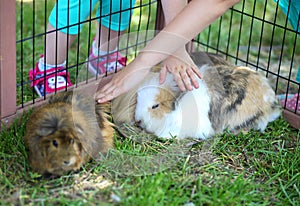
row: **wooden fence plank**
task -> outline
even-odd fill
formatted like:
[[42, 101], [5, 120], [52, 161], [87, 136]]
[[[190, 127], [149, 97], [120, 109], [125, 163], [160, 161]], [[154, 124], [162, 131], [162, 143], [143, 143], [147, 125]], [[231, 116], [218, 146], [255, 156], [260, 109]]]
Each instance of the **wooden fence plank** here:
[[1, 0], [0, 3], [0, 114], [1, 118], [11, 115], [15, 113], [17, 108], [16, 105], [16, 10], [15, 6], [16, 2], [11, 0]]

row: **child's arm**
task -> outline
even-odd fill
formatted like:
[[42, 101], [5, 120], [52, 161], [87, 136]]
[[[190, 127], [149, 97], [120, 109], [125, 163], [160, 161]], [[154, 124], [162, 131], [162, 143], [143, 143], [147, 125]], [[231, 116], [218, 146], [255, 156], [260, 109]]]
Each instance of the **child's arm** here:
[[[197, 68], [193, 61], [186, 50], [185, 44], [178, 50], [172, 54], [166, 59], [161, 63], [160, 80], [161, 85], [165, 80], [166, 76], [168, 72], [172, 73], [174, 79], [177, 83], [179, 87], [182, 91], [188, 90], [192, 90], [192, 84], [196, 88], [198, 88], [198, 84], [197, 77], [201, 78], [200, 72]], [[187, 0], [162, 0], [162, 4], [165, 20], [166, 26], [184, 9], [187, 4]]]
[[[157, 64], [166, 59], [169, 55], [174, 53], [181, 48], [200, 32], [224, 13], [232, 6], [239, 2], [239, 0], [193, 0], [151, 41], [146, 46], [132, 62], [125, 68], [117, 73], [110, 82], [97, 92], [96, 97], [99, 102], [104, 102], [112, 99], [123, 93], [124, 93], [132, 88], [142, 80], [143, 80], [152, 67]], [[194, 73], [194, 71], [189, 71]]]

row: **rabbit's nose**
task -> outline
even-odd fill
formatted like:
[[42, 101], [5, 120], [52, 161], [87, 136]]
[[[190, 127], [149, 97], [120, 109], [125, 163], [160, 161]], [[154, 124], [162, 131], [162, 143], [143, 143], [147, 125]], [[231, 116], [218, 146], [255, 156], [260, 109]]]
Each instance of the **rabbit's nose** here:
[[141, 125], [142, 121], [141, 120], [137, 120], [136, 123], [137, 125]]

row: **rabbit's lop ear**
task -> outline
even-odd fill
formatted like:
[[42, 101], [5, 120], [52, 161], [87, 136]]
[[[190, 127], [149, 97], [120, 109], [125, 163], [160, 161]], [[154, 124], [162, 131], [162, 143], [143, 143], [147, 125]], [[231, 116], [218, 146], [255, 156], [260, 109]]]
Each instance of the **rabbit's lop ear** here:
[[174, 94], [173, 94], [175, 98], [174, 99], [172, 103], [172, 110], [176, 110], [176, 109], [178, 106], [178, 102], [180, 102], [181, 98], [187, 93], [185, 92], [178, 92]]

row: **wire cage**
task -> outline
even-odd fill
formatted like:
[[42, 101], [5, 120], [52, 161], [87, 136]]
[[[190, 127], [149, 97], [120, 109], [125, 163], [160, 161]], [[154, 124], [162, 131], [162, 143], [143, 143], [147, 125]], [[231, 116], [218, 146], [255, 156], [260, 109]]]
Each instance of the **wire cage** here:
[[226, 13], [193, 40], [193, 50], [203, 50], [221, 54], [229, 61], [235, 64], [247, 66], [260, 72], [267, 76], [276, 93], [280, 103], [283, 108], [283, 115], [290, 123], [293, 127], [300, 128], [300, 42], [299, 38], [300, 32], [300, 2], [296, 0], [277, 0], [271, 1], [263, 0], [247, 1], [243, 0]]
[[[44, 59], [51, 59], [46, 53], [47, 48], [54, 48], [56, 54], [54, 58], [55, 64], [59, 64], [58, 60], [60, 55], [57, 48], [61, 46], [61, 41], [54, 41], [55, 45], [47, 43], [47, 37], [51, 35], [57, 39], [61, 30], [80, 25], [82, 27], [80, 32], [78, 27], [78, 33], [72, 44], [70, 39], [75, 35], [67, 36], [67, 45], [65, 67], [65, 74], [69, 75], [72, 86], [64, 85], [64, 90], [76, 88], [81, 88], [92, 94], [95, 90], [95, 81], [102, 77], [98, 71], [93, 76], [88, 71], [89, 55], [91, 54], [93, 38], [97, 35], [101, 38], [102, 34], [100, 30], [97, 30], [97, 24], [103, 25], [101, 20], [105, 18], [111, 20], [115, 14], [122, 21], [123, 15], [118, 15], [124, 12], [131, 13], [128, 20], [130, 23], [126, 29], [125, 33], [119, 28], [115, 29], [120, 37], [110, 40], [108, 44], [117, 40], [118, 55], [120, 54], [126, 57], [124, 64], [130, 62], [145, 45], [149, 41], [154, 37], [156, 30], [159, 30], [159, 20], [163, 14], [159, 11], [161, 7], [159, 1], [153, 0], [136, 0], [120, 1], [119, 10], [114, 11], [110, 1], [98, 1], [94, 0], [82, 1], [76, 2], [88, 3], [89, 10], [88, 17], [76, 23], [57, 29], [49, 29], [48, 25], [49, 17], [54, 10], [55, 0], [46, 0], [42, 1], [34, 0], [18, 0], [14, 1], [4, 0], [0, 2], [1, 16], [1, 26], [0, 45], [2, 58], [6, 61], [2, 61], [0, 75], [1, 73], [1, 119], [3, 124], [10, 124], [17, 116], [22, 115], [23, 111], [29, 108], [41, 105], [48, 96], [46, 92], [38, 94], [34, 88], [34, 80], [42, 79], [42, 86], [46, 85], [48, 80], [39, 76], [50, 76], [44, 71], [37, 73], [33, 70], [37, 67], [41, 54], [44, 54]], [[61, 75], [60, 71], [54, 71], [50, 75], [56, 80]], [[102, 11], [104, 2], [108, 3], [109, 13]], [[72, 7], [70, 1], [64, 0], [67, 2], [68, 10]], [[54, 93], [59, 91], [56, 84], [54, 86]], [[108, 37], [112, 34], [112, 30], [109, 30]], [[106, 68], [109, 62], [104, 62]], [[67, 21], [71, 21], [68, 16]], [[107, 81], [104, 77], [102, 81]], [[117, 72], [117, 69], [111, 72]], [[129, 2], [133, 3], [126, 5]], [[77, 12], [81, 15], [80, 11]]]
[[[216, 21], [203, 31], [187, 45], [188, 51], [204, 51], [218, 53], [234, 64], [248, 66], [266, 75], [274, 88], [283, 108], [283, 115], [295, 128], [300, 128], [299, 96], [300, 90], [300, 70], [299, 9], [294, 0], [277, 0], [271, 1], [263, 0], [249, 1], [243, 0], [232, 8]], [[60, 29], [68, 29], [68, 27], [59, 29], [47, 30], [48, 18], [56, 0], [19, 0], [15, 2], [8, 0], [1, 0], [0, 5], [0, 33], [1, 68], [0, 73], [1, 106], [0, 110], [2, 123], [8, 124], [15, 118], [28, 108], [42, 104], [47, 97], [44, 93], [41, 98], [32, 87], [32, 81], [29, 76], [29, 71], [34, 68], [44, 50], [49, 45], [45, 44], [47, 35], [56, 35]], [[131, 11], [130, 24], [124, 33], [118, 35], [122, 36], [117, 40], [118, 50], [126, 59], [126, 63], [130, 62], [138, 53], [155, 35], [164, 25], [163, 15], [160, 0], [136, 0], [135, 4], [124, 10]], [[97, 15], [95, 9], [90, 8], [89, 17], [78, 23], [82, 25], [82, 31], [78, 33], [73, 43], [67, 46], [65, 67], [70, 76], [70, 80], [73, 85], [66, 89], [81, 88], [89, 92], [95, 92], [94, 82], [100, 78], [100, 74], [88, 75], [88, 58], [91, 51], [93, 39], [97, 33], [96, 25], [103, 17], [114, 15], [121, 11]], [[294, 102], [291, 108], [291, 98]], [[57, 79], [57, 72], [53, 76]]]
[[[117, 41], [119, 54], [127, 57], [128, 61], [136, 55], [138, 48], [144, 46], [147, 41], [154, 36], [149, 33], [155, 30], [156, 6], [157, 2], [149, 0], [145, 1], [136, 1], [136, 3], [125, 8], [121, 8], [117, 11], [111, 11], [109, 14], [102, 12], [102, 1], [98, 1], [97, 5], [93, 5], [89, 2], [97, 2], [97, 1], [85, 1], [84, 4], [88, 4], [89, 17], [76, 23], [68, 23], [68, 26], [56, 29], [48, 29], [48, 17], [52, 11], [57, 10], [55, 18], [56, 18], [55, 27], [59, 27], [58, 10], [59, 5], [54, 9], [55, 0], [47, 0], [43, 1], [32, 1], [29, 4], [22, 1], [17, 5], [17, 12], [19, 11], [17, 26], [17, 68], [19, 68], [19, 72], [17, 72], [17, 104], [23, 105], [30, 101], [34, 104], [36, 97], [43, 96], [45, 100], [47, 95], [45, 91], [41, 94], [37, 91], [32, 90], [32, 79], [28, 79], [28, 72], [37, 66], [35, 65], [43, 53], [45, 62], [49, 59], [54, 60], [53, 65], [62, 64], [58, 62], [59, 55], [65, 55], [65, 69], [70, 75], [70, 80], [73, 85], [85, 80], [87, 84], [93, 78], [87, 77], [83, 78], [87, 66], [89, 54], [91, 54], [93, 38], [98, 34], [99, 38], [104, 35], [110, 36], [113, 32], [111, 29], [108, 34], [102, 33], [102, 30], [96, 30], [97, 21], [101, 25], [104, 18], [111, 20], [112, 16], [124, 12], [130, 12], [134, 14], [128, 20], [132, 22], [127, 28], [127, 34], [139, 31], [146, 31], [147, 36], [145, 34], [143, 38], [135, 39], [125, 34], [121, 35], [120, 30], [121, 23], [117, 29], [118, 35], [123, 37], [110, 40], [107, 44], [112, 44], [113, 41]], [[47, 40], [48, 36], [52, 35], [55, 40], [63, 33], [72, 33], [66, 37], [65, 47], [71, 47], [65, 51], [66, 55], [61, 53], [61, 40], [53, 41]], [[52, 56], [47, 54], [49, 49], [56, 50], [56, 55]], [[68, 9], [71, 13], [70, 4], [75, 1], [63, 1], [68, 3]], [[67, 22], [71, 22], [71, 15], [67, 14]], [[70, 43], [72, 36], [77, 37], [72, 44]], [[96, 70], [95, 78], [99, 77], [100, 73]], [[92, 6], [98, 7], [99, 13], [94, 10]], [[38, 79], [35, 74], [31, 74], [33, 79]], [[73, 26], [81, 25], [81, 33], [79, 27], [73, 28]], [[78, 30], [76, 35], [72, 34], [73, 30]], [[84, 12], [78, 11], [79, 17]], [[109, 7], [112, 10], [112, 5], [104, 5]], [[54, 85], [55, 92], [59, 89]], [[119, 15], [120, 22], [123, 16]], [[113, 1], [105, 1], [111, 4]], [[112, 27], [110, 21], [108, 27]], [[59, 72], [55, 70], [57, 77]], [[107, 61], [103, 67], [108, 65]], [[99, 40], [98, 46], [101, 44]]]

